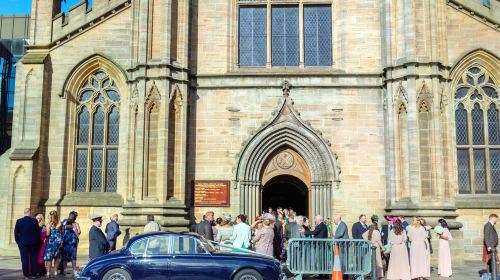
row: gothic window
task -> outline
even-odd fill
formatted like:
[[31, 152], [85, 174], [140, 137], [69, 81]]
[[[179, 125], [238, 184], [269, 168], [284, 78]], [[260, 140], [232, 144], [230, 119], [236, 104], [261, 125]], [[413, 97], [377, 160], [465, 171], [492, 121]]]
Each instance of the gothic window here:
[[299, 10], [298, 6], [272, 6], [272, 40], [271, 44], [272, 56], [272, 66], [299, 66], [299, 27], [298, 14]]
[[116, 192], [117, 186], [117, 172], [119, 128], [119, 106], [120, 98], [116, 84], [108, 74], [102, 70], [99, 70], [88, 76], [81, 86], [77, 96], [77, 124], [75, 154], [75, 192]]
[[263, 67], [269, 64], [274, 67], [318, 66], [332, 66], [332, 5], [306, 4], [299, 6], [299, 1], [290, 1], [286, 4], [275, 4], [270, 0], [239, 0], [239, 15], [238, 62], [240, 67]]
[[485, 194], [489, 193], [500, 194], [500, 130], [498, 106], [500, 102], [499, 97], [499, 89], [488, 72], [478, 65], [469, 68], [460, 78], [455, 89], [455, 114], [458, 180], [459, 194]]
[[266, 20], [266, 7], [243, 6], [238, 10], [240, 11], [239, 32], [239, 62], [240, 66], [265, 66], [266, 62], [267, 27]]
[[332, 23], [331, 14], [331, 6], [327, 5], [309, 5], [304, 7], [304, 42], [305, 64], [307, 66], [327, 66], [332, 64], [332, 32], [331, 27]]

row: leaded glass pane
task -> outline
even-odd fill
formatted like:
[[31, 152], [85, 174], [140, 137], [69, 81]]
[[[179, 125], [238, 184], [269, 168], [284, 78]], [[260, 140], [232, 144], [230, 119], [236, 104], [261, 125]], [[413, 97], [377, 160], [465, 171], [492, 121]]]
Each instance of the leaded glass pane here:
[[89, 137], [89, 133], [90, 115], [86, 107], [82, 107], [82, 109], [78, 117], [78, 137], [77, 141], [78, 145], [83, 145], [88, 144]]
[[272, 6], [272, 66], [298, 66], [299, 62], [299, 45], [298, 6]]
[[99, 103], [104, 105], [106, 102], [102, 94], [99, 92], [97, 97], [94, 99], [94, 103]]
[[491, 192], [494, 193], [500, 193], [500, 149], [494, 149], [490, 150], [490, 161], [491, 181]]
[[477, 67], [471, 67], [469, 70], [470, 73], [476, 74], [480, 73], [481, 70]]
[[102, 149], [93, 149], [91, 152], [91, 192], [101, 192], [102, 186], [102, 179], [103, 153]]
[[455, 112], [456, 124], [456, 140], [458, 145], [464, 145], [468, 144], [468, 131], [467, 127], [468, 125], [467, 116], [467, 112], [464, 108], [464, 104], [459, 104], [459, 105]]
[[473, 76], [467, 75], [466, 79], [468, 84], [471, 86], [475, 85], [474, 84], [474, 81], [472, 77]]
[[102, 88], [105, 88], [109, 85], [110, 81], [110, 80], [111, 79], [107, 78], [106, 79], [102, 81]]
[[480, 145], [484, 144], [484, 127], [483, 112], [480, 108], [480, 106], [477, 102], [474, 106], [474, 108], [471, 113], [472, 123], [473, 144], [476, 145]]
[[486, 178], [485, 157], [485, 153], [484, 149], [474, 149], [473, 153], [474, 159], [474, 185], [475, 193], [485, 193], [486, 191]]
[[116, 145], [118, 144], [119, 134], [119, 113], [117, 108], [113, 106], [109, 114], [108, 119], [108, 144], [112, 145]]
[[490, 86], [486, 86], [482, 87], [482, 88], [486, 95], [490, 97], [491, 98], [498, 98], [498, 94], [494, 88]]
[[80, 95], [80, 97], [79, 101], [81, 102], [85, 102], [89, 101], [93, 94], [95, 92], [91, 90], [87, 90], [83, 91]]
[[478, 84], [482, 84], [485, 80], [485, 75], [483, 74], [479, 76], [478, 80]]
[[499, 109], [498, 111], [495, 104], [491, 104], [487, 114], [488, 116], [488, 131], [489, 137], [488, 137], [490, 146], [491, 145], [500, 145], [500, 130]]
[[103, 71], [99, 70], [99, 71], [95, 73], [95, 76], [99, 79], [104, 79], [102, 78], [106, 77], [106, 75]]
[[266, 15], [267, 17], [266, 7], [240, 7], [239, 38], [239, 66], [265, 66], [266, 62], [267, 27]]
[[115, 102], [119, 102], [120, 101], [120, 97], [117, 91], [113, 90], [109, 89], [111, 90], [106, 90], [107, 97], [113, 101]]
[[327, 66], [332, 64], [332, 47], [331, 24], [331, 6], [327, 5], [309, 5], [304, 7], [304, 50], [305, 66], [316, 66], [320, 65]]
[[93, 77], [92, 82], [92, 86], [97, 90], [99, 90], [100, 86], [99, 87], [99, 82], [95, 79]]
[[118, 151], [115, 149], [108, 149], [107, 151], [106, 176], [106, 187], [105, 191], [108, 192], [116, 192], [117, 188], [117, 169], [118, 155]]
[[461, 87], [456, 90], [455, 98], [459, 99], [463, 98], [467, 95], [469, 88], [467, 87]]
[[93, 135], [92, 144], [97, 145], [102, 145], [104, 140], [104, 119], [105, 117], [104, 112], [100, 106], [94, 114], [93, 119]]
[[471, 96], [471, 100], [481, 100], [483, 99], [481, 94], [479, 93], [477, 89], [474, 89], [473, 94]]
[[467, 149], [459, 149], [457, 150], [458, 172], [458, 178], [459, 192], [462, 193], [470, 193], [470, 174], [469, 157], [469, 153]]
[[87, 161], [88, 153], [87, 149], [78, 149], [77, 151], [76, 162], [76, 172], [75, 191], [78, 192], [86, 192], [87, 167]]

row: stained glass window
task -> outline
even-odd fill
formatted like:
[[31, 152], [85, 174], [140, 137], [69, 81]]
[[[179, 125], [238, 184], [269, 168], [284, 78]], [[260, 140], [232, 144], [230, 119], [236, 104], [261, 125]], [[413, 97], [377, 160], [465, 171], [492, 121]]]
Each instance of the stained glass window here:
[[494, 83], [494, 79], [489, 72], [484, 70], [480, 65], [475, 65], [462, 74], [455, 90], [455, 115], [459, 192], [463, 194], [474, 193], [480, 194], [493, 193], [500, 193], [500, 128], [498, 107], [500, 102], [498, 86]]
[[272, 6], [272, 39], [271, 43], [272, 57], [272, 66], [299, 66], [299, 16], [298, 18], [299, 11], [297, 6]]
[[306, 66], [327, 66], [332, 64], [332, 37], [331, 6], [327, 5], [308, 5], [304, 7], [304, 62]]
[[104, 70], [100, 70], [88, 76], [82, 84], [76, 100], [78, 100], [76, 141], [75, 154], [75, 191], [80, 192], [115, 192], [117, 188], [117, 172], [118, 154], [119, 130], [119, 120], [120, 116], [119, 112], [120, 98], [116, 84], [108, 75]]
[[242, 6], [244, 7], [240, 7], [239, 32], [239, 66], [265, 66], [266, 62], [267, 31], [266, 16], [267, 18], [266, 7]]

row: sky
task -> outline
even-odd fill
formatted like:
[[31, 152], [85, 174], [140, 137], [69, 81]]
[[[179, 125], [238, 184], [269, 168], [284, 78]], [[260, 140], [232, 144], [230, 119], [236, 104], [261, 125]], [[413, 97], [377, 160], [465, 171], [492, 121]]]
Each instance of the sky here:
[[[0, 15], [23, 14], [31, 14], [31, 0], [0, 0]], [[62, 3], [62, 11], [67, 13], [70, 7], [80, 2], [82, 0], [67, 0]], [[89, 1], [90, 6], [92, 1]]]
[[30, 14], [31, 12], [31, 0], [0, 0], [0, 15], [21, 14]]

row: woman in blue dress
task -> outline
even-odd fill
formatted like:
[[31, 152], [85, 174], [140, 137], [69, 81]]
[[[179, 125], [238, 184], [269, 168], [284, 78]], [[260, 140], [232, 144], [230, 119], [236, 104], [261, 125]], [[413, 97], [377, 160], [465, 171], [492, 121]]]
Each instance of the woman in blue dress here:
[[57, 276], [57, 268], [59, 264], [62, 251], [63, 236], [61, 223], [60, 223], [57, 211], [54, 210], [49, 213], [49, 224], [47, 227], [47, 241], [43, 258], [44, 259], [47, 272], [47, 277], [51, 277], [51, 271], [52, 263], [54, 263], [54, 276]]
[[64, 270], [66, 270], [67, 262], [71, 261], [73, 270], [74, 273], [76, 271], [77, 251], [78, 244], [79, 242], [80, 228], [78, 223], [76, 223], [76, 219], [78, 214], [74, 211], [71, 211], [66, 221], [63, 226], [64, 227], [63, 246], [63, 252]]

